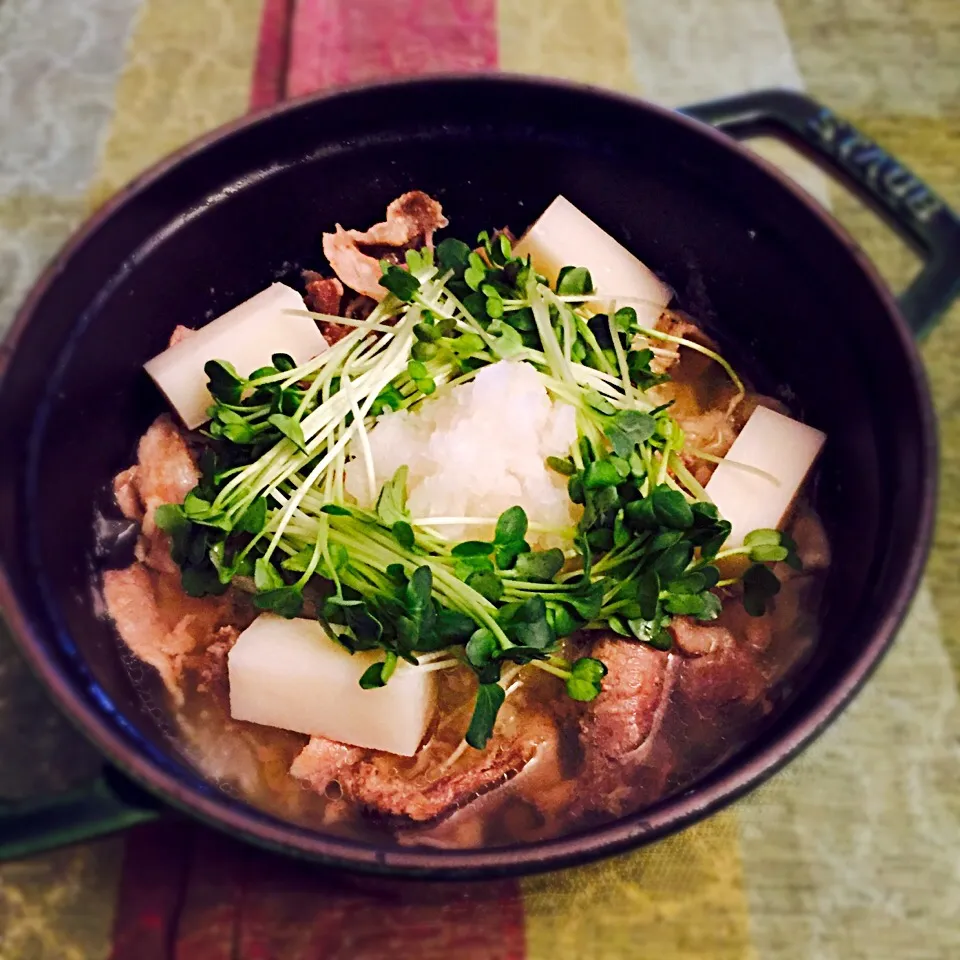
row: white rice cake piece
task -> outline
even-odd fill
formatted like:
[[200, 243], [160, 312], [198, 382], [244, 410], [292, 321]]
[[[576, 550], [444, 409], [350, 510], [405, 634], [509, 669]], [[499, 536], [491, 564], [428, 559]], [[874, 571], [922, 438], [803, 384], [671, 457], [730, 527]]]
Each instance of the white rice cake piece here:
[[435, 703], [434, 672], [401, 661], [384, 687], [364, 691], [359, 685], [359, 678], [370, 665], [384, 656], [382, 650], [351, 654], [327, 634], [316, 620], [288, 619], [264, 612], [241, 634], [228, 655], [231, 717], [238, 719], [306, 734], [322, 736], [348, 744], [410, 757], [416, 752], [426, 731]]
[[327, 343], [313, 318], [305, 314], [305, 304], [297, 291], [283, 283], [275, 283], [180, 341], [146, 363], [145, 369], [166, 397], [188, 429], [195, 429], [208, 419], [207, 410], [214, 401], [208, 391], [204, 364], [213, 359], [230, 362], [242, 377], [259, 368], [270, 365], [273, 353], [287, 353], [299, 365], [314, 357], [327, 348]]
[[[755, 529], [778, 529], [788, 514], [826, 439], [825, 433], [764, 407], [757, 407], [724, 457], [733, 463], [719, 463], [705, 488], [723, 518], [732, 524], [732, 532], [723, 547], [730, 548], [741, 547], [745, 536]], [[743, 469], [734, 463], [742, 464], [764, 471], [770, 478]]]
[[589, 305], [595, 310], [606, 313], [613, 298], [638, 298], [618, 301], [618, 306], [631, 306], [636, 310], [641, 326], [654, 327], [663, 309], [672, 298], [672, 292], [649, 268], [563, 196], [558, 196], [518, 243], [514, 251], [520, 256], [530, 255], [536, 269], [554, 284], [563, 266], [585, 267], [589, 270], [600, 299]]

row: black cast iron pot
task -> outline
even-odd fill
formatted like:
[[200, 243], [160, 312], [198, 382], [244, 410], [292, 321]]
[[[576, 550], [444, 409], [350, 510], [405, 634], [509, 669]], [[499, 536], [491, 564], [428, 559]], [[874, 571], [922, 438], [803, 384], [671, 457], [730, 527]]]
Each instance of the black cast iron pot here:
[[[12, 856], [117, 829], [171, 806], [252, 842], [326, 863], [385, 872], [459, 878], [536, 871], [584, 861], [647, 843], [711, 813], [758, 784], [808, 744], [846, 705], [889, 646], [917, 587], [931, 535], [935, 493], [935, 427], [925, 380], [912, 340], [959, 292], [960, 223], [935, 195], [893, 159], [830, 112], [798, 94], [771, 91], [703, 105], [679, 113], [584, 87], [529, 79], [479, 77], [434, 79], [366, 87], [295, 102], [217, 131], [154, 168], [102, 209], [66, 247], [33, 289], [0, 353], [0, 598], [24, 653], [60, 707], [102, 751], [110, 765], [97, 784], [64, 797], [3, 809], [0, 853]], [[222, 793], [177, 757], [137, 698], [121, 666], [112, 628], [95, 614], [91, 594], [92, 504], [108, 479], [130, 461], [137, 437], [163, 407], [140, 365], [163, 348], [174, 324], [199, 325], [279, 278], [297, 278], [297, 267], [321, 265], [319, 233], [333, 223], [375, 223], [390, 200], [413, 187], [439, 197], [458, 237], [501, 223], [520, 230], [562, 192], [670, 282], [683, 304], [713, 325], [728, 350], [767, 388], [789, 389], [802, 416], [829, 433], [817, 493], [835, 548], [818, 655], [803, 688], [786, 711], [741, 753], [692, 788], [636, 815], [563, 839], [506, 849], [451, 852], [381, 848], [291, 826]], [[761, 131], [795, 141], [873, 204], [926, 260], [924, 271], [897, 304], [855, 244], [823, 210], [735, 140]]]

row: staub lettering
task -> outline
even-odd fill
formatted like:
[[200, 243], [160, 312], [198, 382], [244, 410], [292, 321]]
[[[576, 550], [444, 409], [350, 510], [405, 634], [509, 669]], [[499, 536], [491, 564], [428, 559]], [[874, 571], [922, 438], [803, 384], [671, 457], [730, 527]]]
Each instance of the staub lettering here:
[[827, 109], [823, 109], [806, 124], [828, 153], [834, 155], [851, 174], [880, 196], [904, 207], [920, 222], [927, 223], [943, 208], [943, 203], [908, 169], [900, 164], [877, 144]]

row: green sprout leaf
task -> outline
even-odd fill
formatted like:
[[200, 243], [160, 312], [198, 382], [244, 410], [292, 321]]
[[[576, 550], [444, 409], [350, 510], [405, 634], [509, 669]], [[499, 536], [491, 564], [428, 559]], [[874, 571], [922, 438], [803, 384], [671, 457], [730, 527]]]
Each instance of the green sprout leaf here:
[[246, 382], [238, 373], [231, 363], [219, 360], [210, 360], [204, 366], [204, 371], [208, 379], [207, 388], [214, 398], [224, 403], [231, 404], [239, 404], [241, 399]]
[[495, 573], [478, 571], [470, 574], [465, 581], [467, 585], [489, 601], [496, 603], [503, 597], [504, 589], [502, 581]]
[[467, 557], [488, 556], [494, 551], [494, 544], [489, 542], [481, 541], [465, 541], [452, 547], [451, 555], [460, 558]]
[[544, 582], [550, 582], [562, 568], [565, 561], [563, 551], [559, 548], [553, 548], [546, 551], [536, 551], [520, 554], [517, 558], [514, 570], [518, 578], [523, 581]]
[[398, 468], [392, 479], [384, 484], [377, 500], [376, 511], [379, 518], [384, 525], [390, 528], [399, 521], [409, 522], [409, 515], [406, 509], [406, 486], [408, 469], [405, 465]]
[[763, 616], [767, 611], [769, 602], [779, 591], [781, 586], [778, 578], [768, 567], [760, 563], [754, 563], [746, 572], [742, 579], [744, 593], [743, 598], [744, 607], [749, 615], [756, 617]]
[[420, 288], [420, 281], [413, 275], [406, 270], [381, 260], [382, 275], [378, 283], [384, 287], [400, 300], [406, 302], [412, 302]]
[[562, 475], [567, 476], [573, 476], [576, 472], [576, 468], [573, 462], [570, 458], [560, 458], [553, 456], [546, 457], [546, 463], [549, 468]]
[[607, 672], [606, 666], [598, 659], [587, 657], [583, 657], [574, 662], [571, 668], [571, 675], [566, 682], [566, 689], [569, 696], [573, 699], [579, 701], [591, 701], [599, 695], [601, 688], [601, 683]]
[[504, 511], [498, 519], [495, 531], [495, 544], [500, 545], [509, 544], [525, 538], [528, 527], [527, 515], [521, 506], [513, 506]]
[[306, 452], [306, 443], [302, 428], [300, 423], [289, 416], [281, 414], [273, 414], [268, 418], [268, 422], [296, 445], [301, 451]]
[[594, 292], [594, 287], [590, 271], [583, 267], [565, 266], [559, 271], [556, 288], [557, 293], [562, 296], [574, 296]]
[[468, 266], [471, 248], [461, 240], [453, 238], [446, 238], [436, 246], [436, 259], [443, 271], [453, 271], [454, 279], [458, 280], [463, 278], [464, 273]]
[[406, 520], [398, 520], [392, 524], [391, 529], [394, 537], [402, 548], [410, 550], [415, 546], [415, 538], [412, 526]]
[[474, 710], [465, 739], [470, 746], [479, 750], [484, 749], [493, 732], [498, 712], [505, 699], [505, 693], [498, 683], [481, 683], [478, 688]]
[[288, 619], [296, 618], [302, 613], [304, 602], [302, 591], [300, 587], [293, 585], [263, 591], [255, 595], [253, 599], [254, 605], [260, 610], [273, 612]]
[[267, 518], [267, 503], [266, 498], [261, 496], [254, 500], [241, 516], [234, 526], [234, 530], [258, 535], [265, 527]]

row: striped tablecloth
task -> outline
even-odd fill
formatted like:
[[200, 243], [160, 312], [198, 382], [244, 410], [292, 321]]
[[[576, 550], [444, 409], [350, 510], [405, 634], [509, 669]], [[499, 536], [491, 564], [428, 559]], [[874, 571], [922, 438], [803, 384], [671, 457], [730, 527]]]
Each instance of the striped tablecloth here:
[[[943, 429], [942, 503], [936, 547], [924, 588], [891, 655], [843, 719], [786, 772], [724, 814], [646, 850], [588, 867], [517, 882], [443, 887], [360, 881], [275, 860], [196, 827], [169, 824], [0, 868], [0, 956], [5, 960], [336, 958], [354, 960], [399, 956], [436, 960], [760, 958], [775, 960], [943, 960], [960, 957], [960, 315], [956, 308], [924, 347]], [[960, 208], [960, 1], [949, 0], [320, 0], [0, 0], [0, 328], [48, 257], [85, 215], [146, 165], [187, 140], [259, 104], [348, 81], [441, 70], [502, 69], [577, 78], [673, 104], [774, 84], [809, 89], [907, 162]], [[18, 795], [83, 777], [97, 761], [47, 706], [5, 638], [0, 640], [0, 795]], [[911, 256], [869, 214], [780, 147], [760, 144], [848, 224], [896, 287], [916, 267]]]

